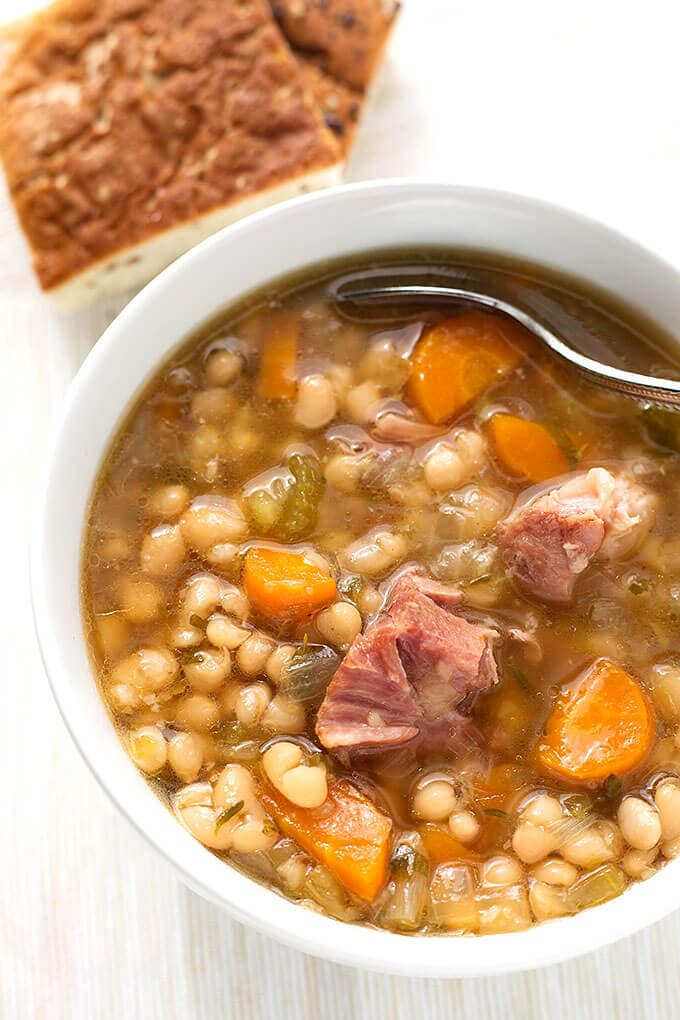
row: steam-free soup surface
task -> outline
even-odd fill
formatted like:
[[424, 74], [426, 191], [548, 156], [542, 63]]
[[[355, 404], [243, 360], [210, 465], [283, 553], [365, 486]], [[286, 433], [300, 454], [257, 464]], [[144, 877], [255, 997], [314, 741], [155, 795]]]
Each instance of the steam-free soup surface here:
[[[366, 311], [337, 304], [334, 297], [352, 274], [345, 268], [276, 288], [203, 330], [161, 369], [125, 421], [98, 478], [87, 527], [83, 565], [83, 607], [101, 691], [128, 752], [191, 835], [232, 864], [287, 896], [336, 917], [406, 932], [488, 933], [517, 930], [609, 900], [680, 852], [680, 577], [678, 424], [675, 416], [593, 388], [536, 346], [531, 337], [506, 319], [469, 309], [425, 305]], [[609, 350], [618, 363], [677, 371], [651, 336], [596, 295], [520, 267], [423, 258], [417, 263], [370, 266], [382, 280], [444, 279], [480, 283], [539, 312], [581, 349]]]

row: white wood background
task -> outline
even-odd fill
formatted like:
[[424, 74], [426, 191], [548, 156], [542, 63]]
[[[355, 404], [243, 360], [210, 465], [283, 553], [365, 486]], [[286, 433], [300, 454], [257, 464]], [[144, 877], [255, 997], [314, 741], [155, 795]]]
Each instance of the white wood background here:
[[[59, 315], [40, 294], [31, 275], [24, 245], [3, 192], [0, 198], [0, 551], [3, 574], [0, 585], [0, 1012], [2, 1020], [233, 1018], [237, 1020], [447, 1018], [670, 1020], [680, 1014], [680, 914], [622, 943], [576, 962], [518, 976], [461, 982], [428, 982], [374, 975], [306, 958], [240, 926], [184, 889], [110, 807], [75, 752], [51, 702], [33, 634], [27, 572], [27, 549], [37, 472], [69, 382], [91, 345], [124, 302], [111, 300], [77, 316]], [[528, 0], [408, 0], [384, 79], [352, 162], [351, 178], [410, 175], [513, 189], [560, 202], [600, 218], [639, 239], [680, 266], [680, 68], [675, 0], [573, 0], [568, 5]], [[0, 15], [10, 17], [26, 8], [32, 0], [0, 0]]]

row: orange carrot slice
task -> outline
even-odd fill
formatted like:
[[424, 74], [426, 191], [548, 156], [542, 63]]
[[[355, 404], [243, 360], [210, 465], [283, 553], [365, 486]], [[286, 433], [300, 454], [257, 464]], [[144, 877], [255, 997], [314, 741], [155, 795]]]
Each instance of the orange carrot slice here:
[[297, 357], [297, 349], [300, 321], [299, 315], [295, 310], [282, 309], [273, 313], [268, 323], [267, 332], [263, 340], [261, 353], [257, 388], [260, 396], [266, 399], [292, 399], [296, 392], [295, 368]]
[[364, 900], [370, 901], [374, 899], [385, 883], [390, 853], [390, 837], [392, 822], [361, 792], [346, 779], [329, 777], [327, 799], [320, 807], [312, 809], [301, 808], [293, 804], [270, 786], [263, 794], [263, 803], [282, 831], [293, 839], [306, 851], [327, 867], [347, 889]]
[[412, 355], [408, 391], [411, 400], [429, 422], [439, 424], [449, 420], [482, 394], [488, 387], [506, 377], [519, 363], [529, 346], [529, 334], [510, 319], [476, 311], [462, 314], [439, 323], [430, 329], [418, 343]]
[[502, 469], [509, 474], [537, 482], [568, 472], [570, 468], [568, 459], [545, 427], [541, 424], [505, 413], [496, 413], [491, 418], [487, 426], [495, 455]]
[[420, 827], [419, 832], [431, 866], [436, 868], [439, 864], [466, 860], [478, 860], [479, 856], [463, 844], [441, 826], [428, 822]]
[[268, 547], [251, 547], [245, 555], [242, 576], [246, 592], [251, 603], [257, 612], [276, 620], [301, 622], [317, 611], [323, 609], [335, 599], [337, 592], [335, 580], [317, 565], [309, 562], [299, 553]]
[[595, 662], [579, 680], [564, 687], [558, 696], [535, 752], [536, 761], [546, 769], [571, 781], [599, 783], [612, 774], [619, 776], [633, 769], [642, 762], [653, 744], [655, 735], [655, 718], [647, 697], [638, 681], [608, 659], [600, 659]]

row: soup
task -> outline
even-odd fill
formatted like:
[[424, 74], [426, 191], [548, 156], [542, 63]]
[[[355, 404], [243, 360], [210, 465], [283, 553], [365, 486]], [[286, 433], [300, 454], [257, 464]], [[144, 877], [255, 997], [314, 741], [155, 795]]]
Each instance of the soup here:
[[336, 300], [353, 278], [474, 284], [516, 301], [546, 319], [575, 345], [631, 367], [679, 374], [656, 332], [584, 285], [497, 259], [426, 252], [405, 259], [386, 255], [360, 266], [324, 267], [308, 278], [285, 281], [201, 329], [163, 366], [127, 415], [97, 479], [86, 530], [83, 563], [83, 610], [100, 689], [128, 753], [190, 834], [216, 854], [284, 895], [338, 918], [407, 933], [489, 933], [514, 931], [606, 901], [680, 853], [680, 581], [678, 416], [596, 388], [554, 358], [509, 319], [468, 308], [432, 304], [364, 309]]

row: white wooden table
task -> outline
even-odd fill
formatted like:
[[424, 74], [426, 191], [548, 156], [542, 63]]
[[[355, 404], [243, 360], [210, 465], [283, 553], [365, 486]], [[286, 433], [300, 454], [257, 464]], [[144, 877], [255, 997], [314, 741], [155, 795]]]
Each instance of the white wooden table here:
[[[391, 978], [347, 969], [308, 958], [241, 927], [184, 889], [110, 807], [74, 750], [51, 701], [33, 635], [26, 563], [37, 471], [68, 384], [91, 345], [124, 302], [111, 301], [71, 317], [57, 313], [40, 294], [30, 272], [24, 245], [4, 195], [0, 199], [0, 449], [2, 489], [0, 528], [3, 576], [0, 588], [0, 770], [3, 792], [0, 819], [0, 1017], [4, 1020], [125, 1018], [129, 1020], [230, 1017], [235, 1020], [451, 1018], [670, 1020], [680, 1013], [680, 914], [633, 938], [574, 963], [509, 978], [446, 983]], [[393, 46], [391, 61], [350, 167], [351, 179], [410, 175], [513, 189], [563, 203], [617, 226], [680, 265], [680, 143], [678, 27], [674, 1], [576, 0], [566, 6], [535, 0], [409, 0]], [[0, 14], [7, 17], [26, 9], [32, 0], [0, 0]]]

